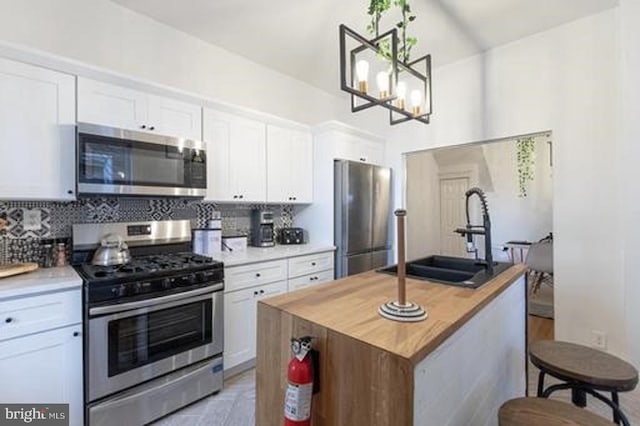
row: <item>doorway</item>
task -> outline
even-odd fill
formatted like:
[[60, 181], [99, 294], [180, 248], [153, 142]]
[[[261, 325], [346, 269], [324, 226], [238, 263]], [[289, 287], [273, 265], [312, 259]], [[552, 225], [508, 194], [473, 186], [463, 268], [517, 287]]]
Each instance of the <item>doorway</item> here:
[[[544, 280], [529, 280], [542, 285], [531, 286], [529, 301], [529, 313], [541, 319], [541, 334], [548, 335], [549, 323], [553, 318], [553, 268], [539, 268], [549, 263], [542, 263], [526, 258], [529, 248], [551, 238], [552, 232], [553, 170], [551, 133], [541, 132], [476, 143], [437, 148], [409, 153], [405, 155], [406, 174], [407, 246], [410, 260], [439, 254], [460, 257], [470, 257], [466, 250], [466, 240], [452, 231], [467, 224], [465, 191], [476, 186], [485, 192], [490, 211], [491, 227], [491, 250], [494, 262], [525, 262], [538, 274], [544, 273]], [[476, 196], [469, 200], [470, 223], [474, 225], [482, 223], [480, 203]], [[484, 237], [476, 234], [473, 238], [479, 259], [486, 259]]]
[[466, 223], [465, 196], [465, 192], [470, 188], [470, 181], [469, 177], [457, 177], [455, 178], [441, 178], [439, 183], [440, 191], [440, 254], [445, 255], [461, 257], [466, 257], [466, 250], [465, 239], [461, 238], [459, 234], [454, 233], [454, 229], [461, 227]]

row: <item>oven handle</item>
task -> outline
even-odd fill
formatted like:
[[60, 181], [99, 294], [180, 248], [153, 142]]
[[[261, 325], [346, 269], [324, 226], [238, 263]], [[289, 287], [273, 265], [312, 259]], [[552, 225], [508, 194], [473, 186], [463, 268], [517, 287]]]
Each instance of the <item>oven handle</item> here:
[[133, 302], [98, 307], [90, 308], [89, 315], [91, 316], [115, 313], [163, 304], [169, 302], [179, 300], [213, 292], [223, 290], [224, 286], [222, 282], [214, 285], [190, 291], [178, 293], [160, 297]]

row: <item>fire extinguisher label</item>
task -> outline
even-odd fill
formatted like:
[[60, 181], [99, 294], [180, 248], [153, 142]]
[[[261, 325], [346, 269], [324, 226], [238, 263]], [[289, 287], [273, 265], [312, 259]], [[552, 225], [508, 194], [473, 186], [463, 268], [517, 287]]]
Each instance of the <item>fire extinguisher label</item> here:
[[284, 413], [286, 418], [293, 421], [301, 421], [309, 419], [311, 414], [311, 403], [313, 388], [313, 384], [295, 384], [289, 383], [286, 393]]

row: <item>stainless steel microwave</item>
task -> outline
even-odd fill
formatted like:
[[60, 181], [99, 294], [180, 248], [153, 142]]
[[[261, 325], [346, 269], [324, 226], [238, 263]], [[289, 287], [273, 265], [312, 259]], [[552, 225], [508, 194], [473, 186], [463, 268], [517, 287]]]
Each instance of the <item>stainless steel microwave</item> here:
[[207, 168], [207, 154], [204, 142], [84, 123], [78, 123], [77, 132], [76, 167], [78, 195], [168, 196], [183, 197], [202, 197], [206, 194]]

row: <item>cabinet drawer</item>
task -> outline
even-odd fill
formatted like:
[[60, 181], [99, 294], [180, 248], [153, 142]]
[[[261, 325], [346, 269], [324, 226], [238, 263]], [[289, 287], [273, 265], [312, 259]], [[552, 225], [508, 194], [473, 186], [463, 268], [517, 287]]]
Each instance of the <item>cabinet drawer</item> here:
[[289, 279], [288, 284], [288, 291], [292, 291], [319, 284], [331, 281], [334, 279], [334, 270], [330, 269], [317, 273], [307, 275], [291, 279]]
[[287, 276], [287, 265], [286, 260], [273, 261], [241, 266], [225, 268], [225, 291], [227, 292], [243, 288], [279, 281], [286, 280]]
[[289, 278], [293, 278], [299, 276], [306, 275], [334, 268], [334, 256], [333, 252], [324, 252], [326, 253], [321, 253], [297, 257], [288, 259], [289, 274]]
[[0, 340], [3, 340], [29, 334], [48, 330], [64, 326], [80, 323], [82, 319], [81, 308], [82, 310], [81, 290], [77, 290], [60, 292], [14, 299], [8, 301], [0, 302]]

